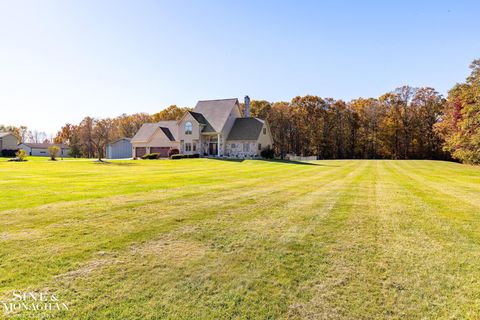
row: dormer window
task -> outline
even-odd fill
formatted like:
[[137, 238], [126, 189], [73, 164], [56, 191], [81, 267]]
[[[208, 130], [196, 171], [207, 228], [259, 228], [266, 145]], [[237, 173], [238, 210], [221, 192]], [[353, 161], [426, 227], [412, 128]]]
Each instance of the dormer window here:
[[189, 121], [185, 123], [185, 134], [187, 135], [191, 135], [192, 133], [192, 123]]

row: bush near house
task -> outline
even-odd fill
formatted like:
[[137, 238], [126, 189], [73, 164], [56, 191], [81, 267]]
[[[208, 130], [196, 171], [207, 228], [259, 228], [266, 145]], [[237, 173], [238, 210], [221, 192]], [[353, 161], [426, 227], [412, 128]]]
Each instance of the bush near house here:
[[54, 145], [49, 147], [48, 146], [48, 151], [50, 156], [50, 160], [55, 161], [60, 151], [60, 148], [58, 146]]
[[178, 154], [172, 155], [171, 159], [175, 160], [176, 159], [193, 158], [198, 158], [201, 156], [198, 153], [196, 154]]
[[177, 148], [173, 148], [171, 149], [170, 149], [168, 153], [168, 157], [170, 157], [170, 158], [174, 155], [176, 155], [180, 153], [178, 149]]
[[142, 156], [142, 159], [157, 159], [161, 156], [160, 155], [159, 153], [149, 153], [151, 154], [146, 154]]
[[16, 157], [9, 160], [7, 161], [13, 161], [17, 162], [28, 161], [25, 159], [27, 155], [25, 150], [21, 149], [15, 153], [15, 155]]
[[274, 151], [271, 147], [267, 147], [262, 150], [261, 150], [260, 154], [262, 158], [269, 159], [274, 159]]

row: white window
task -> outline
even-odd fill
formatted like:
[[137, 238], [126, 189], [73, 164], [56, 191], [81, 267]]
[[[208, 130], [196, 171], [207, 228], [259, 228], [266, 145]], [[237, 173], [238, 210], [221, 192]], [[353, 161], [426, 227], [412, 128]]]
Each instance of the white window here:
[[248, 152], [250, 151], [250, 147], [249, 143], [244, 143], [243, 146], [243, 152]]
[[258, 150], [261, 150], [261, 144], [259, 142], [258, 146]]
[[192, 145], [192, 150], [195, 152], [197, 149], [197, 145], [198, 144], [194, 143]]
[[231, 146], [232, 149], [235, 149], [236, 147], [235, 143], [232, 143]]
[[185, 151], [189, 152], [190, 151], [192, 150], [192, 144], [190, 143], [185, 143]]
[[191, 135], [193, 130], [192, 129], [192, 123], [188, 121], [188, 122], [185, 123], [185, 134], [187, 135]]
[[266, 132], [266, 128], [263, 128], [263, 133], [265, 136]]

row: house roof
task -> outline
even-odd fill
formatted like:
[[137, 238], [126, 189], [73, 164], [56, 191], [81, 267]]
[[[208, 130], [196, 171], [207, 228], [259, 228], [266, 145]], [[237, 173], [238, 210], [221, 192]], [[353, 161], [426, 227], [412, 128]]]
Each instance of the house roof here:
[[[139, 130], [131, 140], [131, 142], [144, 142], [148, 141], [158, 128], [164, 128], [169, 129], [167, 134], [164, 129], [162, 130], [165, 134], [171, 141], [175, 141], [177, 136], [177, 121], [173, 120], [171, 121], [161, 121], [157, 123], [147, 123], [143, 124]], [[173, 140], [171, 139], [173, 136]]]
[[235, 119], [235, 121], [227, 139], [228, 140], [257, 140], [261, 132], [262, 128], [265, 122], [261, 119], [249, 117], [251, 118], [239, 118]]
[[15, 135], [11, 132], [0, 132], [0, 138], [6, 136], [11, 135]]
[[132, 138], [123, 137], [121, 138], [120, 138], [116, 140], [109, 143], [109, 145], [111, 145], [123, 140], [129, 141], [130, 143], [131, 139]]
[[189, 111], [189, 112], [195, 119], [198, 123], [204, 125], [202, 132], [216, 132], [208, 121], [204, 116], [203, 114], [197, 112]]
[[175, 139], [173, 135], [169, 129], [169, 128], [164, 127], [160, 127], [160, 128], [169, 139], [171, 141], [175, 141]]
[[67, 149], [70, 148], [70, 147], [64, 144], [60, 144], [42, 143], [23, 143], [19, 145], [24, 145], [30, 148], [41, 149], [47, 149], [52, 146], [57, 146], [63, 149]]
[[226, 122], [231, 111], [234, 107], [238, 106], [238, 99], [234, 98], [232, 99], [211, 100], [199, 101], [198, 102], [193, 111], [196, 113], [202, 114], [204, 118], [208, 120], [213, 130], [212, 132], [221, 132]]

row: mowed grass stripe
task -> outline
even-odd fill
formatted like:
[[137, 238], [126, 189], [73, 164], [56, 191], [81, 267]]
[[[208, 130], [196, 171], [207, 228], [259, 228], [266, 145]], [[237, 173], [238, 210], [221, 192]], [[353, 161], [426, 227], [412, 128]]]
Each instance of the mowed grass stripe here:
[[[480, 311], [478, 300], [480, 293], [480, 282], [477, 276], [480, 272], [480, 249], [478, 239], [478, 222], [457, 219], [457, 214], [462, 216], [474, 214], [469, 204], [463, 205], [457, 201], [445, 201], [443, 194], [431, 190], [429, 186], [411, 180], [403, 175], [403, 168], [399, 172], [397, 164], [389, 163], [382, 168], [383, 180], [382, 192], [389, 190], [388, 197], [394, 201], [385, 202], [382, 216], [388, 227], [384, 252], [389, 258], [385, 269], [388, 275], [385, 285], [389, 297], [387, 307], [388, 314], [408, 318], [415, 318], [421, 315], [425, 318], [476, 318]], [[459, 205], [454, 208], [454, 202]], [[474, 234], [472, 228], [477, 230]]]
[[[265, 312], [278, 316], [288, 311], [292, 303], [303, 293], [302, 282], [317, 273], [301, 267], [310, 261], [310, 268], [316, 270], [319, 266], [317, 245], [306, 238], [316, 220], [320, 220], [328, 214], [345, 187], [358, 173], [365, 166], [359, 166], [344, 177], [338, 174], [334, 181], [326, 182], [312, 177], [310, 182], [299, 184], [295, 192], [284, 193], [281, 203], [253, 207], [249, 210], [231, 210], [219, 215], [214, 221], [204, 220], [193, 226], [185, 227], [175, 231], [169, 237], [170, 245], [189, 243], [193, 247], [207, 248], [207, 252], [200, 260], [195, 261], [196, 269], [189, 268], [187, 272], [166, 266], [161, 274], [148, 269], [151, 265], [142, 266], [132, 262], [127, 273], [142, 274], [142, 282], [167, 288], [148, 302], [157, 304], [155, 308], [162, 311], [157, 317], [168, 316], [172, 318], [223, 318], [235, 313], [247, 318], [259, 312]], [[148, 317], [139, 310], [131, 310], [127, 308], [118, 314], [110, 313], [110, 300], [95, 302], [104, 307], [103, 317], [108, 318], [113, 316], [132, 317]], [[129, 292], [140, 298], [137, 304], [143, 303], [142, 296], [136, 283], [126, 280], [117, 288], [121, 293]], [[127, 279], [131, 278], [122, 272], [126, 266], [121, 264], [113, 267], [105, 263], [106, 268], [114, 268], [108, 274], [121, 274]], [[227, 297], [243, 303], [239, 310], [235, 305], [226, 305], [221, 301]], [[280, 290], [280, 296], [269, 303], [266, 299], [271, 296], [272, 291]], [[110, 284], [104, 284], [104, 291], [119, 283], [116, 279], [109, 279]], [[132, 260], [131, 251], [126, 256], [120, 255], [120, 261]], [[89, 280], [74, 292], [78, 292], [92, 284]], [[286, 231], [296, 229], [298, 233], [285, 237]], [[275, 280], [281, 273], [284, 281]], [[153, 260], [161, 260], [161, 256], [153, 256]], [[161, 305], [167, 302], [171, 303], [168, 308]], [[167, 289], [175, 286], [175, 293]], [[202, 298], [206, 291], [211, 293], [206, 297]], [[305, 252], [308, 247], [311, 252]], [[318, 186], [318, 190], [311, 187]]]
[[[73, 207], [66, 206], [58, 210], [51, 208], [47, 211], [53, 213], [48, 215], [41, 231], [37, 231], [45, 214], [44, 210], [29, 209], [38, 219], [33, 221], [27, 219], [33, 215], [30, 211], [26, 218], [27, 227], [16, 224], [17, 233], [2, 241], [3, 252], [17, 250], [16, 256], [6, 257], [2, 263], [5, 271], [16, 264], [14, 278], [10, 272], [3, 275], [0, 269], [0, 282], [4, 288], [24, 282], [28, 283], [28, 274], [37, 277], [49, 278], [92, 256], [98, 251], [116, 250], [135, 242], [147, 241], [161, 232], [165, 232], [181, 226], [186, 223], [194, 223], [236, 207], [246, 207], [240, 201], [250, 195], [255, 194], [263, 199], [269, 199], [270, 194], [297, 190], [297, 186], [313, 179], [311, 174], [290, 179], [289, 175], [295, 175], [296, 171], [286, 174], [288, 182], [273, 185], [269, 180], [279, 180], [271, 177], [262, 182], [258, 181], [258, 185], [252, 184], [249, 179], [236, 181], [239, 185], [217, 186], [212, 191], [205, 187], [186, 197], [181, 194], [171, 194], [166, 198], [156, 199], [158, 194], [143, 194], [139, 201], [135, 201], [136, 207], [128, 206], [127, 210], [122, 206], [116, 207], [117, 198], [97, 204], [94, 199], [88, 207], [83, 203], [73, 204]], [[343, 167], [335, 167], [331, 172], [318, 170], [317, 174], [327, 181], [333, 178], [339, 179], [337, 171], [350, 172], [350, 165]], [[31, 246], [44, 249], [32, 253]], [[25, 262], [17, 266], [19, 258]], [[18, 233], [23, 238], [19, 242]], [[62, 224], [52, 223], [61, 220]], [[296, 197], [300, 194], [296, 193], [291, 196]], [[42, 264], [35, 263], [41, 259]], [[123, 200], [129, 201], [130, 197]]]
[[[213, 185], [222, 182], [228, 183], [229, 179], [234, 179], [239, 176], [249, 177], [251, 178], [270, 174], [274, 175], [280, 171], [286, 171], [291, 164], [259, 161], [238, 162], [197, 159], [195, 160], [186, 160], [177, 166], [173, 165], [174, 161], [157, 161], [153, 163], [149, 161], [112, 162], [111, 164], [97, 164], [90, 162], [74, 162], [70, 161], [54, 163], [42, 162], [32, 162], [27, 165], [34, 165], [28, 170], [29, 174], [21, 174], [21, 164], [0, 163], [0, 168], [7, 166], [8, 170], [0, 171], [0, 178], [13, 180], [3, 192], [2, 197], [3, 206], [0, 210], [5, 210], [16, 208], [14, 200], [23, 197], [22, 208], [32, 207], [48, 203], [107, 197], [112, 195], [144, 192], [159, 189], [167, 189], [189, 185]], [[308, 166], [300, 165], [304, 168], [298, 168], [294, 171], [312, 170]], [[256, 166], [260, 166], [261, 170], [251, 170]]]
[[439, 194], [445, 194], [442, 197], [442, 202], [445, 198], [445, 196], [456, 198], [456, 201], [468, 203], [478, 208], [476, 212], [480, 212], [480, 183], [470, 183], [469, 180], [474, 179], [474, 174], [466, 179], [464, 177], [463, 182], [459, 182], [457, 178], [451, 178], [456, 176], [455, 171], [450, 171], [432, 174], [432, 170], [413, 165], [411, 163], [407, 162], [401, 166], [396, 164], [392, 164], [402, 175], [410, 178], [415, 181], [420, 185], [423, 185]]

